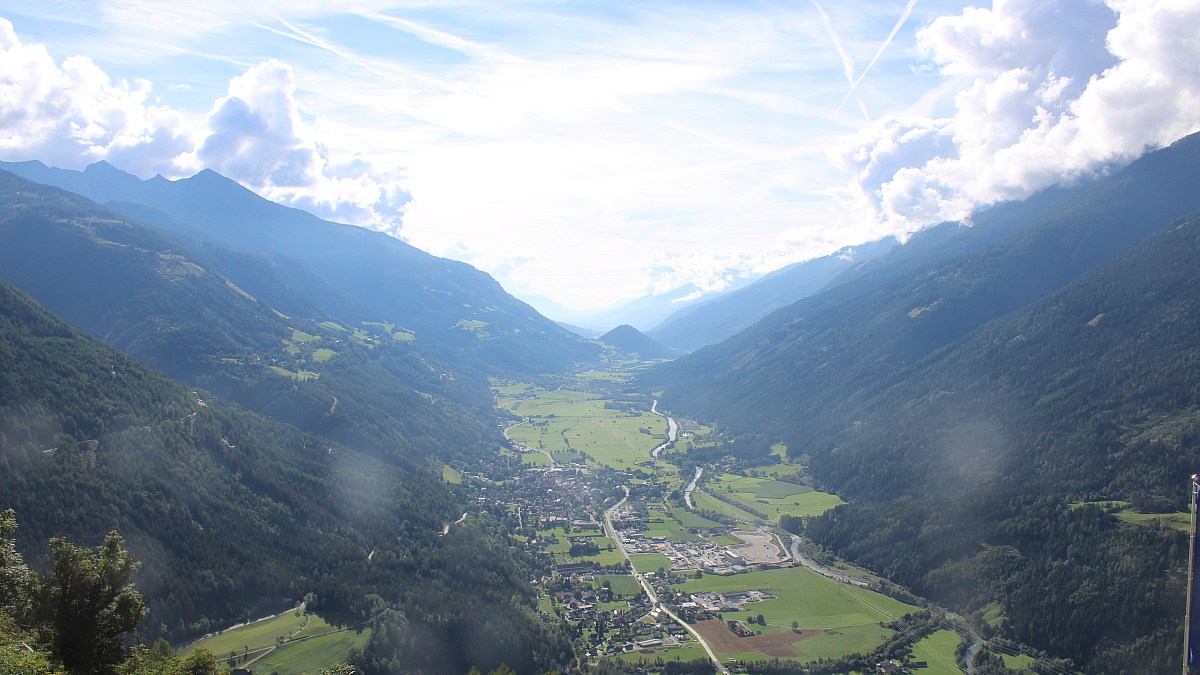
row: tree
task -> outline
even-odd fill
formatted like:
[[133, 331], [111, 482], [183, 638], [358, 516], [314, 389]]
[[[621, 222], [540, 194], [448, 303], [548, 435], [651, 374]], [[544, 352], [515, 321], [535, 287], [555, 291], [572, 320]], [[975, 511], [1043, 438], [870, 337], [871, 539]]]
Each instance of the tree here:
[[108, 673], [126, 657], [126, 650], [121, 636], [136, 629], [146, 611], [141, 595], [134, 590], [131, 577], [139, 565], [123, 547], [123, 538], [114, 530], [106, 536], [102, 545], [93, 551], [74, 545], [62, 538], [50, 539], [52, 563], [50, 572], [33, 583], [33, 612], [41, 637], [67, 669], [75, 673]]
[[13, 509], [0, 512], [0, 609], [18, 613], [23, 596], [27, 593], [31, 576], [28, 568], [16, 548], [16, 544], [13, 538], [17, 525]]

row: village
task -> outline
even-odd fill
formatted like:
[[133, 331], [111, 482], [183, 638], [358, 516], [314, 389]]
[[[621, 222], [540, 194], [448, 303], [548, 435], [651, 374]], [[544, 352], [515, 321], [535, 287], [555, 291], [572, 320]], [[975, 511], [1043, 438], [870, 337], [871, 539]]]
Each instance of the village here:
[[[795, 565], [781, 540], [767, 530], [744, 532], [727, 525], [690, 530], [685, 537], [657, 534], [664, 525], [666, 489], [653, 483], [629, 484], [630, 473], [574, 461], [543, 466], [531, 465], [496, 489], [504, 489], [503, 500], [514, 514], [528, 550], [548, 561], [548, 573], [533, 582], [542, 594], [541, 610], [564, 621], [588, 658], [657, 651], [697, 643], [692, 635], [652, 602], [639, 583], [638, 576], [654, 590], [656, 598], [688, 623], [722, 618], [724, 613], [745, 612], [751, 604], [775, 597], [765, 590], [747, 589], [725, 593], [682, 593], [673, 588], [703, 573], [725, 576]], [[612, 532], [606, 531], [604, 511], [625, 496], [622, 485], [630, 487], [630, 497], [611, 512]], [[734, 620], [729, 628], [740, 635], [754, 635], [751, 623]], [[537, 451], [510, 441], [510, 449], [521, 454]], [[729, 539], [739, 543], [719, 544], [713, 538]]]

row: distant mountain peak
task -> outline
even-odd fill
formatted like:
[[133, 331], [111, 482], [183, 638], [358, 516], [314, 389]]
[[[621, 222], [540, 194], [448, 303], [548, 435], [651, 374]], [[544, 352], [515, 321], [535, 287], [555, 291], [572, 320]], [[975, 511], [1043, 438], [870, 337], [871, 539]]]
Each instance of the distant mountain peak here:
[[125, 175], [132, 175], [117, 168], [105, 160], [101, 160], [86, 166], [83, 173], [113, 173]]
[[599, 341], [614, 347], [627, 354], [635, 354], [646, 360], [652, 359], [667, 358], [670, 354], [668, 349], [629, 324], [622, 324], [609, 331], [600, 337]]

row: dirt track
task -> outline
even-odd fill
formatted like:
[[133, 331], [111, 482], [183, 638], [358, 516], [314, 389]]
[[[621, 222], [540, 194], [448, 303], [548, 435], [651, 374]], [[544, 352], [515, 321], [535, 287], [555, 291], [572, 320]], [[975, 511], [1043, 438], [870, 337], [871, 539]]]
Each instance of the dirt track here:
[[713, 619], [692, 624], [695, 628], [719, 654], [756, 651], [766, 656], [782, 658], [803, 656], [802, 652], [793, 647], [792, 643], [822, 634], [824, 630], [802, 630], [798, 632], [785, 632], [743, 637], [738, 636], [728, 629], [724, 621]]

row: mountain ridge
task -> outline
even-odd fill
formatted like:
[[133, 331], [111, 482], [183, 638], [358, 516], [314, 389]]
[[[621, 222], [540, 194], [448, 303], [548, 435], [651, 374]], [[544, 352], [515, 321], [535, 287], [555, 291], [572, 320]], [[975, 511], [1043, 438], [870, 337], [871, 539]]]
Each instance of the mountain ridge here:
[[75, 191], [122, 214], [126, 202], [152, 208], [131, 210], [125, 215], [146, 220], [149, 225], [176, 231], [196, 239], [250, 253], [271, 254], [300, 262], [333, 288], [373, 312], [413, 331], [420, 346], [439, 352], [457, 352], [456, 358], [473, 358], [477, 367], [509, 369], [525, 372], [558, 370], [596, 357], [595, 346], [561, 328], [503, 290], [494, 279], [467, 264], [436, 257], [384, 233], [322, 220], [312, 214], [265, 200], [234, 181], [208, 169], [186, 179], [141, 181], [104, 163], [79, 172], [47, 168], [43, 163], [0, 163], [1, 167], [36, 180]]

